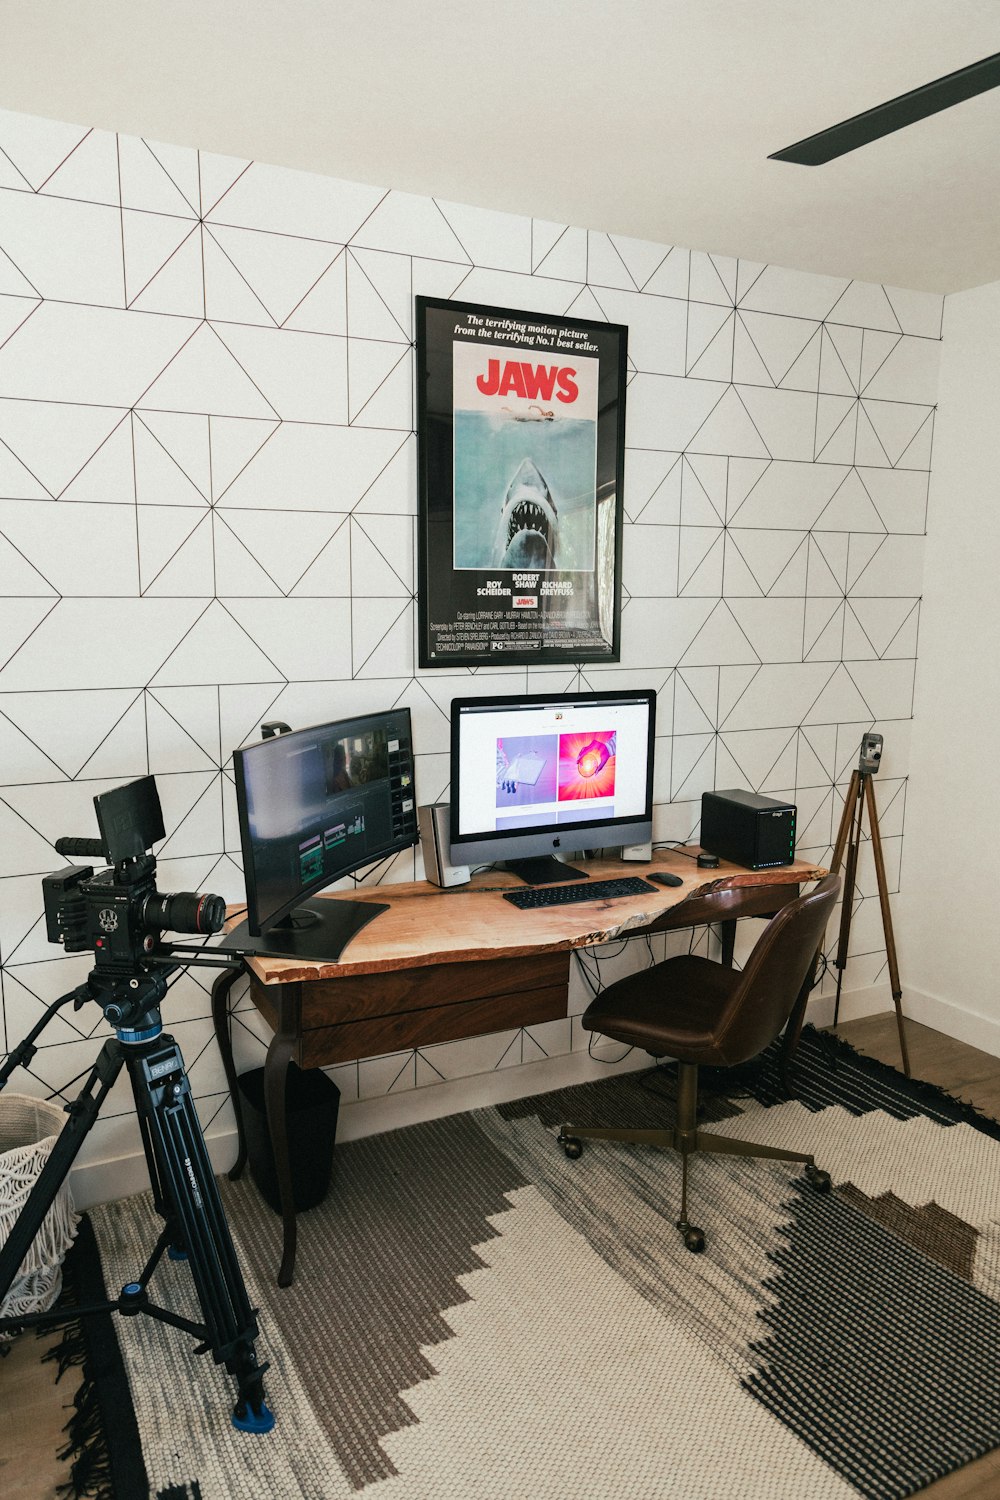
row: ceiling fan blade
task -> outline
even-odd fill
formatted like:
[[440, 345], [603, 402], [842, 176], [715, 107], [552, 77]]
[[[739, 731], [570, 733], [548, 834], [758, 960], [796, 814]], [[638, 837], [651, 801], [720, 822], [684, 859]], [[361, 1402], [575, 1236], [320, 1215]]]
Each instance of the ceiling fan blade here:
[[811, 165], [822, 164], [962, 101], [1000, 85], [1000, 52], [958, 70], [808, 137], [770, 155], [768, 159]]

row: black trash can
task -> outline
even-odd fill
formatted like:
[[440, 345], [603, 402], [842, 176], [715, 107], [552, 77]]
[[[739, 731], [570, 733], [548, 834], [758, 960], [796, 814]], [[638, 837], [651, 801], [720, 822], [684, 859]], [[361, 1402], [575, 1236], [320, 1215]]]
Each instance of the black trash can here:
[[[330, 1180], [340, 1095], [337, 1085], [320, 1069], [303, 1070], [293, 1063], [288, 1068], [286, 1083], [286, 1116], [294, 1211], [301, 1212], [316, 1206], [325, 1196]], [[238, 1079], [250, 1171], [255, 1183], [268, 1205], [277, 1213], [281, 1212], [277, 1174], [268, 1130], [264, 1090], [264, 1068], [256, 1068], [240, 1075]]]

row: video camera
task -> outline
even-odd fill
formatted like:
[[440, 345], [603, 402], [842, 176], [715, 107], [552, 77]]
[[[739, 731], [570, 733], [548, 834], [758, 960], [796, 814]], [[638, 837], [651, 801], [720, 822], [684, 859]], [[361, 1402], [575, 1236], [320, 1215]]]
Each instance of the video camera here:
[[158, 893], [155, 882], [156, 858], [148, 850], [166, 835], [154, 776], [147, 776], [93, 797], [101, 839], [59, 838], [54, 845], [60, 855], [102, 858], [111, 866], [95, 876], [93, 866], [71, 865], [42, 879], [47, 938], [71, 953], [94, 949], [96, 975], [131, 976], [153, 964], [170, 960], [171, 946], [159, 943], [163, 931], [205, 936], [220, 931], [225, 921], [225, 899], [216, 895], [190, 892]]
[[881, 734], [872, 731], [863, 734], [860, 753], [859, 769], [861, 776], [872, 776], [878, 773], [882, 753], [883, 738]]

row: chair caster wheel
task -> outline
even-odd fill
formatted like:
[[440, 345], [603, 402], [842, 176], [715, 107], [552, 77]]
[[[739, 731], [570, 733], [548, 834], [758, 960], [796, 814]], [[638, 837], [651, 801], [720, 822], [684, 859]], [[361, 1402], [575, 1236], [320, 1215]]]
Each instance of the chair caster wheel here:
[[677, 1225], [681, 1232], [685, 1246], [691, 1253], [700, 1253], [704, 1251], [705, 1245], [705, 1238], [703, 1230], [695, 1226], [681, 1223]]
[[805, 1172], [806, 1178], [815, 1191], [825, 1194], [830, 1192], [832, 1187], [832, 1180], [829, 1173], [813, 1165], [808, 1165]]
[[567, 1135], [561, 1131], [557, 1142], [562, 1145], [566, 1156], [570, 1159], [579, 1159], [582, 1154], [582, 1143], [578, 1138]]

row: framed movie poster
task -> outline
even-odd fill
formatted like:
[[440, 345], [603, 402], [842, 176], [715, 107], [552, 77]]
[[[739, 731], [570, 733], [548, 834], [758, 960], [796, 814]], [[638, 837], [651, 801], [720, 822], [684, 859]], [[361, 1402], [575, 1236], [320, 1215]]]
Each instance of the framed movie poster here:
[[618, 325], [420, 297], [416, 298], [419, 478], [419, 657], [421, 668], [620, 660], [620, 582], [627, 328]]

